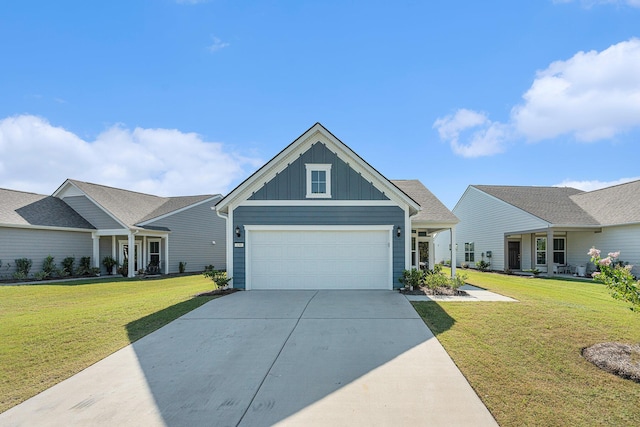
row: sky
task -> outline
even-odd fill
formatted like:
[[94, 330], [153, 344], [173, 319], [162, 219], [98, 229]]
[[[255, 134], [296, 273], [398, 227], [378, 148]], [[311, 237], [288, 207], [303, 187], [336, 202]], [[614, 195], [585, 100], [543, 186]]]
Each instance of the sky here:
[[117, 1], [24, 0], [0, 4], [0, 187], [50, 195], [68, 178], [163, 196], [227, 193], [318, 121], [388, 179], [419, 179], [451, 210], [469, 184], [571, 186], [587, 191], [640, 178], [640, 0], [422, 1], [313, 1], [137, 0]]

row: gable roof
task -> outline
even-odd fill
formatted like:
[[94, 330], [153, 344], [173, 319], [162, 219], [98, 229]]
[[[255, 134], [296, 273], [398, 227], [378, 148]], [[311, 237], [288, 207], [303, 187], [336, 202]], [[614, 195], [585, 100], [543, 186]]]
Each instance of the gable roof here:
[[560, 225], [599, 225], [598, 221], [571, 199], [571, 196], [584, 192], [575, 188], [565, 187], [510, 186], [473, 185], [471, 186], [535, 216], [551, 224]]
[[216, 211], [227, 214], [230, 205], [239, 200], [246, 200], [255, 191], [287, 167], [290, 162], [303, 152], [320, 138], [344, 161], [350, 164], [350, 166], [362, 172], [363, 176], [367, 176], [380, 190], [393, 200], [407, 204], [410, 208], [410, 213], [415, 215], [420, 209], [420, 205], [396, 186], [329, 131], [321, 123], [316, 123], [268, 162], [246, 179], [216, 204]]
[[0, 189], [0, 224], [6, 225], [72, 228], [91, 230], [95, 228], [63, 201], [55, 197], [6, 189]]
[[420, 225], [437, 224], [457, 224], [459, 220], [441, 201], [418, 180], [392, 180], [391, 182], [421, 205], [421, 211], [416, 214], [412, 219], [412, 223]]
[[159, 218], [176, 212], [196, 204], [222, 197], [218, 195], [208, 195], [173, 197], [161, 197], [112, 187], [85, 182], [71, 179], [67, 179], [59, 189], [54, 192], [54, 196], [59, 196], [63, 194], [66, 187], [70, 185], [78, 189], [97, 205], [127, 227], [135, 227]]
[[606, 225], [640, 223], [640, 180], [574, 195], [571, 198], [577, 205], [587, 212], [601, 224]]

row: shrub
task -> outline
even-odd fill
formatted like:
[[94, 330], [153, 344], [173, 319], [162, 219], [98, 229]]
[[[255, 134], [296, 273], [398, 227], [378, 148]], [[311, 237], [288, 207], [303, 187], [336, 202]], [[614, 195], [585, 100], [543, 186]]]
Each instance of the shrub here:
[[430, 289], [434, 290], [438, 288], [444, 287], [448, 287], [449, 283], [449, 280], [445, 274], [439, 268], [438, 270], [434, 269], [434, 270], [427, 273], [424, 280], [425, 285]]
[[592, 274], [595, 281], [605, 284], [611, 292], [613, 298], [625, 301], [631, 303], [631, 310], [636, 311], [640, 311], [640, 281], [636, 281], [631, 272], [633, 266], [629, 265], [622, 265], [616, 262], [621, 252], [610, 252], [606, 258], [600, 258], [600, 250], [594, 247], [587, 253], [591, 257], [591, 261], [601, 270]]
[[55, 260], [53, 256], [50, 255], [45, 258], [43, 262], [42, 273], [44, 273], [46, 277], [50, 277], [54, 275], [57, 271], [57, 266], [56, 268]]
[[180, 261], [179, 264], [179, 273], [184, 273], [186, 269], [187, 262]]
[[77, 268], [76, 274], [81, 276], [93, 274], [93, 270], [91, 266], [91, 257], [85, 256], [87, 257], [81, 257], [79, 263], [78, 270]]
[[29, 275], [30, 270], [32, 265], [32, 260], [25, 258], [15, 259], [16, 271], [13, 276], [17, 279], [26, 279]]
[[423, 270], [414, 269], [408, 270], [404, 270], [402, 276], [397, 280], [406, 287], [419, 287], [424, 283], [424, 279], [426, 274]]
[[468, 278], [467, 274], [461, 273], [456, 273], [455, 277], [449, 278], [449, 285], [453, 290], [457, 290], [460, 287], [466, 284], [466, 279]]
[[475, 264], [478, 270], [483, 271], [487, 271], [491, 263], [483, 260], [481, 260], [477, 262]]
[[66, 276], [69, 276], [74, 274], [74, 269], [75, 257], [65, 257], [61, 263], [62, 267], [62, 270]]
[[103, 266], [106, 268], [108, 274], [111, 275], [113, 274], [113, 267], [117, 265], [117, 263], [116, 259], [110, 256], [105, 256], [102, 261]]
[[232, 277], [227, 277], [227, 273], [224, 271], [219, 271], [215, 269], [213, 265], [208, 265], [203, 272], [204, 277], [210, 278], [214, 282], [216, 289], [221, 288], [225, 288], [229, 283], [232, 279]]
[[119, 268], [117, 269], [117, 273], [122, 275], [124, 277], [128, 277], [128, 261], [126, 258], [125, 260]]

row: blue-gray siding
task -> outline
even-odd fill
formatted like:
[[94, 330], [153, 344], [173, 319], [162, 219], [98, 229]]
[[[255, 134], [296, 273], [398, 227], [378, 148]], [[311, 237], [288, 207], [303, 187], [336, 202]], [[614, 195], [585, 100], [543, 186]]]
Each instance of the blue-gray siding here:
[[[186, 271], [195, 272], [203, 271], [206, 265], [213, 265], [220, 270], [226, 270], [226, 235], [225, 230], [226, 220], [218, 216], [212, 208], [219, 199], [214, 200], [190, 208], [149, 224], [149, 226], [165, 227], [171, 230], [169, 237], [169, 272], [178, 272], [178, 262], [187, 262]], [[161, 257], [164, 261], [164, 248], [161, 246]]]
[[98, 229], [119, 229], [123, 228], [121, 225], [92, 202], [85, 196], [71, 196], [62, 199], [71, 207], [94, 226]]
[[306, 169], [305, 164], [331, 164], [331, 199], [336, 200], [388, 200], [387, 196], [376, 188], [372, 183], [366, 180], [335, 154], [326, 148], [324, 144], [317, 142], [298, 158], [290, 164], [279, 174], [251, 196], [249, 200], [306, 200]]
[[65, 258], [71, 256], [76, 257], [76, 266], [82, 256], [92, 256], [92, 238], [90, 232], [81, 232], [50, 230], [13, 228], [0, 227], [0, 260], [2, 260], [2, 267], [0, 267], [0, 279], [10, 279], [15, 271], [15, 259], [22, 258], [31, 259], [33, 263], [29, 275], [42, 271], [43, 260], [50, 255], [55, 258], [55, 262], [59, 267], [61, 261]]
[[[394, 229], [398, 226], [404, 227], [404, 212], [401, 208], [392, 206], [376, 206], [372, 207], [354, 206], [320, 206], [316, 207], [304, 206], [240, 206], [234, 210], [233, 217], [234, 222], [233, 227], [239, 226], [242, 231], [240, 238], [234, 235], [234, 242], [244, 242], [245, 234], [243, 226], [248, 225], [393, 225]], [[393, 237], [393, 287], [399, 287], [398, 279], [401, 275], [405, 265], [405, 256], [404, 235], [397, 237], [394, 232]], [[245, 268], [245, 248], [237, 248], [234, 244], [233, 253], [234, 270], [233, 275], [233, 287], [244, 289], [246, 281]]]

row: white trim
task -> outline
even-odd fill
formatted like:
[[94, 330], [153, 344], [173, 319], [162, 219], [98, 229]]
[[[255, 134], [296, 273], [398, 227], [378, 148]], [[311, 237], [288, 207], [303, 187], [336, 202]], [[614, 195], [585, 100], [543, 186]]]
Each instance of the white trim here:
[[[68, 191], [64, 187], [67, 185], [73, 186], [76, 189], [82, 193], [68, 197], [85, 197], [117, 223], [121, 225], [125, 228], [129, 227], [115, 216], [108, 210], [101, 205], [73, 183], [67, 179], [63, 185], [59, 189], [54, 192], [53, 196], [59, 198], [64, 201], [64, 194]], [[61, 198], [59, 195], [63, 193]]]
[[142, 240], [146, 240], [145, 245], [146, 248], [145, 253], [145, 264], [144, 262], [145, 267], [150, 264], [151, 260], [150, 258], [153, 254], [151, 251], [151, 243], [158, 243], [158, 252], [157, 254], [159, 258], [158, 261], [158, 267], [160, 268], [162, 264], [163, 259], [162, 258], [162, 238], [152, 237], [147, 239], [146, 237]]
[[387, 206], [400, 207], [395, 201], [389, 200], [325, 200], [321, 199], [319, 200], [247, 200], [242, 202], [239, 206], [286, 206], [290, 207], [297, 206], [311, 206], [315, 207], [320, 206], [363, 206], [367, 207], [378, 206]]
[[46, 226], [35, 225], [25, 224], [12, 224], [0, 223], [0, 228], [12, 228], [29, 229], [33, 229], [53, 231], [58, 231], [81, 232], [88, 232], [93, 233], [97, 231], [94, 229], [87, 229], [66, 227]]
[[286, 168], [302, 154], [310, 148], [312, 144], [318, 142], [322, 143], [355, 171], [360, 173], [364, 179], [368, 181], [400, 206], [407, 205], [416, 211], [420, 210], [419, 204], [408, 196], [361, 158], [352, 150], [334, 136], [318, 122], [298, 138], [220, 201], [217, 206], [219, 210], [225, 213], [230, 210], [230, 205], [239, 200], [240, 204]]
[[[149, 224], [179, 213], [205, 203], [213, 201], [215, 199], [220, 199], [223, 197], [219, 194], [201, 201], [197, 202], [176, 210], [167, 213], [136, 224], [136, 225], [141, 226], [147, 225]], [[215, 202], [213, 207], [212, 205], [212, 210], [215, 206]]]
[[[332, 164], [305, 164], [306, 174], [306, 198], [322, 198], [327, 199], [331, 198], [331, 174]], [[312, 193], [312, 172], [325, 172], [325, 193]]]
[[245, 290], [251, 290], [251, 236], [253, 231], [354, 231], [358, 232], [375, 231], [388, 231], [388, 274], [387, 281], [389, 285], [389, 290], [393, 290], [393, 253], [394, 225], [244, 225], [245, 279]]

